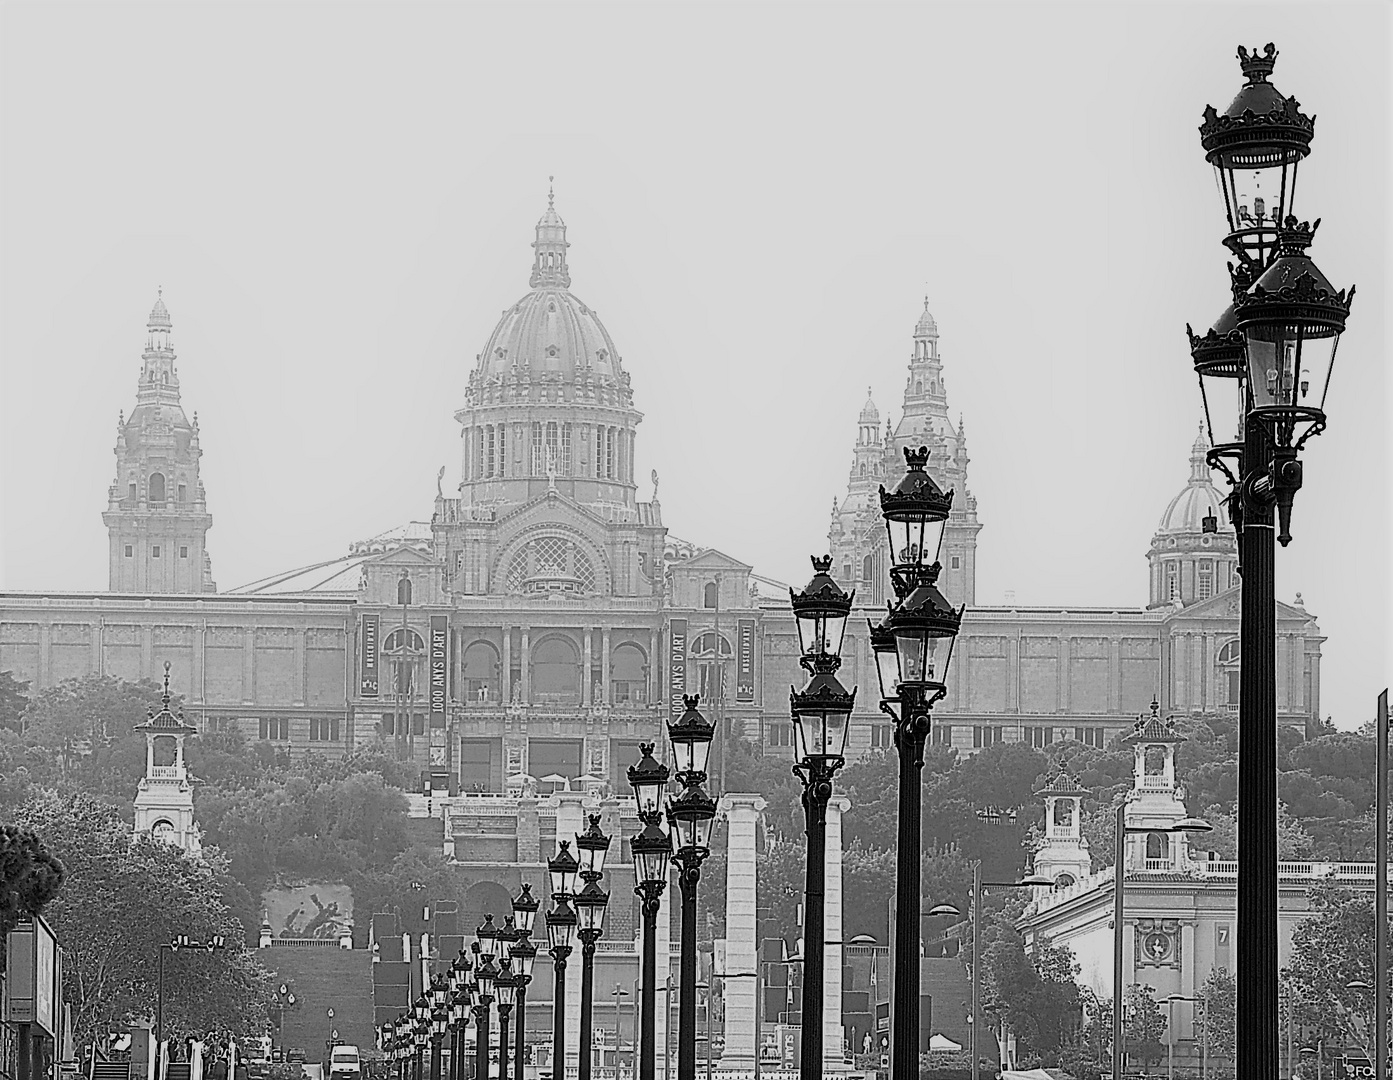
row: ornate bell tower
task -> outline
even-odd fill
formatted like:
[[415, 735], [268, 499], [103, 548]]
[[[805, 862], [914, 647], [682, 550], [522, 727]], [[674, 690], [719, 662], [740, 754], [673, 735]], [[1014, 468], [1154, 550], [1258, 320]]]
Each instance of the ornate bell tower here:
[[194, 819], [193, 793], [184, 758], [184, 741], [187, 736], [196, 733], [196, 729], [185, 722], [181, 713], [177, 716], [170, 711], [169, 673], [171, 664], [166, 661], [161, 710], [157, 713], [152, 707], [149, 720], [133, 729], [145, 733], [147, 740], [147, 765], [145, 777], [140, 781], [135, 801], [135, 829], [138, 834], [145, 834], [176, 845], [193, 854], [201, 850], [200, 833]]
[[1081, 833], [1081, 801], [1087, 790], [1062, 767], [1050, 784], [1034, 793], [1045, 798], [1046, 815], [1043, 841], [1034, 858], [1034, 873], [1052, 879], [1055, 888], [1064, 888], [1088, 876], [1092, 868], [1088, 842]]
[[109, 531], [109, 590], [130, 593], [203, 593], [216, 591], [206, 547], [206, 534], [212, 523], [199, 473], [200, 448], [197, 415], [190, 424], [182, 408], [175, 354], [170, 340], [172, 322], [161, 296], [151, 311], [135, 410], [130, 417], [118, 420], [117, 469], [104, 519]]
[[1134, 784], [1127, 801], [1126, 822], [1129, 831], [1153, 829], [1130, 836], [1126, 840], [1127, 869], [1134, 871], [1182, 871], [1188, 868], [1190, 859], [1186, 833], [1173, 831], [1175, 824], [1189, 817], [1184, 803], [1185, 789], [1176, 779], [1176, 750], [1187, 738], [1175, 730], [1173, 721], [1161, 721], [1158, 702], [1153, 700], [1149, 713], [1138, 720], [1133, 730], [1121, 740], [1134, 749]]

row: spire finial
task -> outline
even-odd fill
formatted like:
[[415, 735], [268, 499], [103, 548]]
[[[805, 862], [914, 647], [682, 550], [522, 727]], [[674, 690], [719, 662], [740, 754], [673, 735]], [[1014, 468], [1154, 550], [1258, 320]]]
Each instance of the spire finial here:
[[554, 208], [554, 175], [549, 175], [549, 183], [548, 206], [549, 210]]
[[162, 701], [165, 711], [168, 710], [170, 699], [170, 693], [169, 689], [171, 662], [167, 660], [164, 663], [164, 671]]

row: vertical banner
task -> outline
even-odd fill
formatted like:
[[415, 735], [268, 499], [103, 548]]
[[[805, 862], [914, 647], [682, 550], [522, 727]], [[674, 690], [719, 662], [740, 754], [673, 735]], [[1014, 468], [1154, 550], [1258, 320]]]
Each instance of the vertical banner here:
[[375, 697], [379, 695], [379, 672], [378, 668], [379, 650], [379, 624], [380, 616], [376, 614], [364, 614], [361, 619], [359, 640], [360, 648], [360, 696]]
[[683, 715], [685, 708], [682, 700], [686, 690], [686, 665], [688, 642], [688, 623], [686, 619], [670, 619], [669, 624], [669, 694], [671, 718], [675, 721]]
[[429, 710], [430, 716], [429, 763], [433, 766], [443, 766], [447, 765], [446, 740], [446, 716], [448, 697], [448, 616], [430, 616], [430, 623], [428, 651], [429, 663]]
[[754, 651], [755, 621], [747, 619], [739, 619], [737, 626], [737, 668], [736, 701], [740, 703], [750, 703], [755, 701]]

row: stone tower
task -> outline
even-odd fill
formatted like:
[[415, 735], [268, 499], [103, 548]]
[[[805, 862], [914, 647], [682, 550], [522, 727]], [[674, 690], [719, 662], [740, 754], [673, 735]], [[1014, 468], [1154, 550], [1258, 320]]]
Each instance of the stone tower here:
[[126, 593], [207, 593], [216, 591], [206, 547], [206, 534], [212, 523], [199, 473], [200, 448], [197, 415], [191, 424], [182, 409], [175, 355], [170, 338], [172, 323], [161, 295], [150, 314], [136, 406], [128, 420], [123, 415], [118, 424], [116, 477], [109, 491], [109, 505], [103, 517], [109, 533], [109, 590]]
[[[1185, 487], [1170, 501], [1154, 535], [1148, 555], [1150, 587], [1149, 607], [1186, 606], [1206, 600], [1238, 585], [1236, 535], [1223, 504], [1224, 497], [1214, 485], [1206, 458], [1210, 446], [1202, 422], [1190, 456], [1190, 477]], [[1206, 518], [1216, 531], [1206, 532]]]
[[1175, 730], [1173, 721], [1160, 720], [1158, 702], [1153, 700], [1149, 715], [1142, 717], [1122, 741], [1134, 749], [1134, 782], [1128, 798], [1125, 820], [1129, 831], [1155, 829], [1130, 835], [1126, 839], [1127, 869], [1135, 871], [1185, 871], [1190, 863], [1186, 833], [1168, 831], [1188, 816], [1184, 801], [1184, 788], [1176, 781], [1176, 750], [1187, 738]]
[[[868, 606], [881, 606], [889, 597], [889, 565], [878, 494], [881, 484], [890, 490], [901, 480], [905, 470], [904, 448], [929, 448], [927, 470], [942, 490], [954, 490], [953, 508], [944, 530], [940, 554], [942, 569], [937, 586], [954, 605], [975, 605], [975, 565], [976, 537], [981, 527], [976, 515], [976, 501], [966, 486], [968, 458], [963, 423], [954, 426], [949, 418], [946, 391], [938, 348], [939, 334], [927, 302], [915, 328], [901, 415], [898, 425], [887, 423], [883, 438], [878, 430], [879, 413], [869, 399], [859, 416], [852, 470], [845, 501], [833, 505], [828, 542], [840, 580], [849, 587], [853, 583]], [[880, 461], [873, 465], [870, 460], [878, 454]]]
[[184, 744], [186, 737], [196, 733], [196, 729], [185, 722], [181, 713], [177, 716], [170, 711], [169, 673], [170, 664], [166, 661], [161, 708], [157, 713], [152, 707], [149, 720], [133, 729], [145, 733], [147, 741], [147, 764], [145, 777], [140, 781], [135, 801], [135, 831], [176, 845], [191, 853], [197, 854], [201, 847], [199, 830], [195, 822], [192, 786], [184, 761]]
[[1050, 784], [1034, 793], [1045, 798], [1045, 825], [1042, 842], [1034, 857], [1034, 872], [1052, 880], [1056, 889], [1069, 886], [1090, 875], [1092, 867], [1088, 841], [1081, 833], [1081, 802], [1087, 790], [1062, 767]]

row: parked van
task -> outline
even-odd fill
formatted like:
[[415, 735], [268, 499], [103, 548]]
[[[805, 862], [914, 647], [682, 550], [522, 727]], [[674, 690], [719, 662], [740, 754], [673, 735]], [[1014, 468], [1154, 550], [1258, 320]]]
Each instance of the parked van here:
[[347, 1080], [360, 1080], [361, 1074], [361, 1063], [358, 1047], [354, 1045], [338, 1045], [333, 1047], [331, 1052], [329, 1074], [331, 1079], [340, 1078]]

